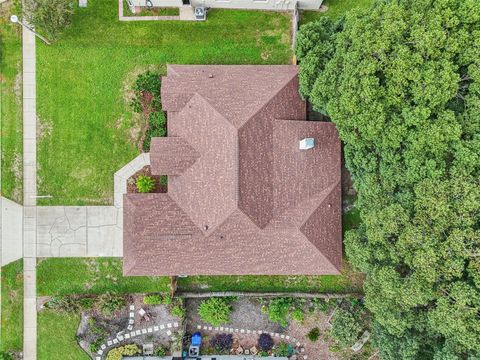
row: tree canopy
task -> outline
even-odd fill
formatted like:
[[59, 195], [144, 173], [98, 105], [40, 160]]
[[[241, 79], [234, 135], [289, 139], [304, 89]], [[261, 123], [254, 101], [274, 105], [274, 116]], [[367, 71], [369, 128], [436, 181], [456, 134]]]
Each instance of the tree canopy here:
[[300, 91], [318, 111], [328, 114], [336, 125], [344, 145], [345, 159], [358, 195], [357, 202], [363, 225], [345, 234], [346, 253], [355, 268], [366, 273], [365, 292], [366, 305], [374, 316], [374, 339], [384, 359], [480, 359], [480, 3], [476, 0], [392, 0], [378, 2], [368, 11], [349, 13], [336, 24], [327, 19], [301, 26], [297, 42], [297, 55], [300, 65]]

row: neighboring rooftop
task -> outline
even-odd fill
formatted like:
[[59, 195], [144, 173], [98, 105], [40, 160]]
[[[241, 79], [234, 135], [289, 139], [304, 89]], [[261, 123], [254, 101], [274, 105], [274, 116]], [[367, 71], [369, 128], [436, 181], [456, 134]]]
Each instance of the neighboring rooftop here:
[[[341, 151], [337, 131], [332, 123], [306, 121], [306, 105], [298, 93], [297, 66], [192, 66], [170, 65], [162, 82], [162, 105], [168, 116], [168, 138], [153, 138], [150, 155], [152, 174], [168, 175], [168, 194], [126, 194], [124, 200], [124, 274], [129, 275], [170, 275], [271, 274], [302, 275], [339, 274], [342, 260], [341, 199], [340, 177]], [[299, 142], [308, 139], [305, 143], [314, 148], [301, 151]]]

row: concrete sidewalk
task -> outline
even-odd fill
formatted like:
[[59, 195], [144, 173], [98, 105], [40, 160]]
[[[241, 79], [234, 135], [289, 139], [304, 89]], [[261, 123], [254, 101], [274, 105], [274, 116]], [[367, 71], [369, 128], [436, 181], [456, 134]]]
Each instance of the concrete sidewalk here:
[[37, 360], [37, 324], [36, 301], [36, 165], [36, 60], [35, 35], [23, 26], [22, 37], [23, 75], [23, 186], [24, 190], [23, 225], [23, 246], [24, 268], [24, 322], [23, 345], [23, 360]]

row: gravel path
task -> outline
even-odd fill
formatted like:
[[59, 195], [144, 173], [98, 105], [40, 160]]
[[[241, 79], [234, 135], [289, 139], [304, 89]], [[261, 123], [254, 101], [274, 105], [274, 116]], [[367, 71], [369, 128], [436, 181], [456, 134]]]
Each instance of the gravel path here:
[[[244, 298], [240, 298], [239, 300], [233, 303], [233, 311], [230, 318], [230, 322], [222, 325], [234, 328], [242, 329], [261, 330], [276, 333], [285, 333], [281, 326], [269, 320], [267, 315], [261, 312], [261, 306], [256, 299]], [[203, 322], [198, 315], [197, 309], [202, 299], [188, 299], [186, 302], [188, 312], [187, 325], [187, 331], [192, 332], [197, 331], [196, 325], [208, 325]]]

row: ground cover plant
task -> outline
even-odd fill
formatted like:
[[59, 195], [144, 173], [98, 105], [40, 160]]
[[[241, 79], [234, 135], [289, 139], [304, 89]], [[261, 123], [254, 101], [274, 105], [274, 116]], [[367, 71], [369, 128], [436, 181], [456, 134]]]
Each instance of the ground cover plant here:
[[1, 316], [0, 345], [0, 353], [5, 353], [16, 354], [22, 351], [23, 343], [23, 260], [18, 260], [1, 268]]
[[129, 106], [131, 87], [137, 75], [150, 69], [164, 75], [166, 63], [241, 64], [290, 64], [290, 18], [287, 14], [268, 12], [225, 10], [211, 10], [207, 21], [202, 23], [173, 21], [122, 22], [118, 21], [118, 4], [116, 0], [90, 1], [88, 7], [75, 9], [71, 24], [64, 30], [58, 40], [50, 46], [37, 42], [37, 110], [41, 132], [38, 139], [37, 151], [38, 173], [38, 194], [53, 196], [38, 202], [45, 205], [66, 205], [111, 204], [113, 200], [113, 173], [138, 155], [139, 132], [142, 128], [142, 124], [135, 123], [136, 119]]
[[51, 42], [57, 39], [59, 35], [71, 22], [75, 7], [75, 0], [24, 0], [26, 14], [28, 14], [28, 22], [31, 24]]
[[0, 187], [2, 196], [9, 198], [21, 204], [23, 200], [22, 189], [23, 174], [22, 165], [22, 74], [21, 27], [10, 22], [9, 18], [12, 13], [21, 14], [20, 0], [10, 0], [0, 5], [0, 115], [1, 147], [2, 177]]
[[115, 258], [85, 258], [81, 259], [71, 258], [54, 258], [40, 261], [37, 267], [37, 295], [42, 296], [67, 295], [74, 294], [101, 294], [114, 291], [120, 294], [135, 293], [145, 293], [168, 292], [170, 280], [168, 277], [124, 277], [122, 271], [122, 263], [121, 259]]
[[232, 311], [232, 302], [236, 299], [232, 298], [225, 298], [213, 297], [208, 299], [201, 302], [198, 308], [198, 313], [200, 317], [205, 323], [210, 324], [216, 326], [222, 325], [228, 323], [230, 319], [230, 315]]
[[296, 55], [300, 61], [301, 91], [314, 105], [317, 110], [329, 115], [336, 125], [344, 144], [345, 159], [358, 195], [356, 206], [362, 220], [360, 226], [346, 233], [345, 244], [347, 255], [355, 268], [368, 274], [365, 284], [365, 304], [374, 316], [373, 339], [382, 359], [474, 359], [480, 357], [480, 280], [479, 240], [480, 159], [480, 58], [479, 53], [480, 3], [472, 0], [434, 1], [419, 0], [414, 2], [402, 0], [391, 2], [379, 2], [368, 11], [350, 12], [340, 25], [326, 20], [301, 26]]

